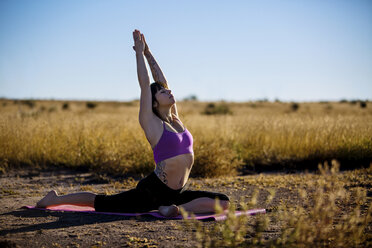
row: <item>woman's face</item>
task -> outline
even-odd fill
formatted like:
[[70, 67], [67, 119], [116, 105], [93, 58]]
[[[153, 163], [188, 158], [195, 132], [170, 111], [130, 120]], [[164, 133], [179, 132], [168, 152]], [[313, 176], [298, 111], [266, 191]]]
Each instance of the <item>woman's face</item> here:
[[173, 95], [171, 94], [171, 90], [163, 88], [162, 87], [155, 95], [155, 97], [157, 101], [160, 106], [171, 106], [176, 102]]

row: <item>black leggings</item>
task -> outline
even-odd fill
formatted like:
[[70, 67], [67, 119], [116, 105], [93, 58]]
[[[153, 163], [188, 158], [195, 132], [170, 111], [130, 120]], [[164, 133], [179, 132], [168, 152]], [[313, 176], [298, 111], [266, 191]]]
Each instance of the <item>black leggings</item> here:
[[123, 212], [134, 213], [145, 212], [153, 210], [157, 210], [159, 206], [180, 205], [191, 201], [198, 198], [205, 197], [209, 198], [229, 201], [229, 198], [225, 194], [202, 191], [197, 191], [185, 190], [185, 187], [178, 190], [171, 189], [167, 186], [158, 178], [153, 171], [150, 175], [140, 181], [135, 188], [115, 195], [97, 195], [95, 199], [94, 206], [96, 211], [115, 212]]

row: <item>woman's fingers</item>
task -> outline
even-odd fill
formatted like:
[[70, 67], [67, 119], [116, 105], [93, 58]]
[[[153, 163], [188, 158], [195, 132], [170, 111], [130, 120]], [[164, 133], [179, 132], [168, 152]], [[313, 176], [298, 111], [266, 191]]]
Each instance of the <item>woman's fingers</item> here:
[[134, 36], [133, 36], [135, 41], [140, 40], [140, 37], [138, 33], [135, 33]]
[[137, 30], [136, 29], [133, 33], [133, 36], [134, 40], [141, 40], [141, 33]]
[[142, 35], [140, 31], [136, 29], [133, 33], [134, 43], [133, 49], [136, 51], [139, 50], [137, 51], [141, 50], [143, 52], [146, 46], [144, 35], [143, 34]]

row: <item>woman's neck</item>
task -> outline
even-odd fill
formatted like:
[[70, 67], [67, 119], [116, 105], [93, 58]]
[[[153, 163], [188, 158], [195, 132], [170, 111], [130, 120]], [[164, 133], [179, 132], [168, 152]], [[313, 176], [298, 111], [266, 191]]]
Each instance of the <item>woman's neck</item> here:
[[173, 120], [171, 110], [171, 108], [167, 108], [161, 109], [159, 107], [158, 111], [160, 116], [162, 120], [172, 124]]

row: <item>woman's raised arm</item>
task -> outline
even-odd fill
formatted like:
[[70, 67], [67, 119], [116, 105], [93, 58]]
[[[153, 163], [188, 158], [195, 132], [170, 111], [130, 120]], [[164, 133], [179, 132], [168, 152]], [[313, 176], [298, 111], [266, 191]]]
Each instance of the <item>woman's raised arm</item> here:
[[136, 52], [137, 72], [137, 74], [141, 90], [149, 87], [150, 83], [150, 81], [147, 70], [144, 58], [144, 54], [145, 44], [143, 34], [142, 34], [137, 30], [136, 29], [133, 33], [134, 43], [135, 41], [135, 46], [133, 47]]
[[144, 50], [145, 46], [143, 34], [142, 34], [136, 29], [133, 33], [134, 43], [135, 41], [135, 46], [133, 47], [136, 52], [137, 71], [138, 79], [140, 86], [141, 90], [140, 103], [139, 120], [142, 126], [148, 123], [149, 118], [153, 116], [152, 107], [152, 99], [150, 85], [150, 81], [145, 62], [144, 54]]
[[[163, 84], [168, 88], [169, 88], [169, 86], [164, 74], [156, 61], [149, 48], [143, 35], [144, 43], [145, 43], [144, 54], [147, 60], [151, 70], [153, 78], [155, 82], [159, 82]], [[178, 118], [178, 112], [176, 104], [174, 104], [171, 110], [172, 110], [172, 113], [176, 115]]]
[[160, 82], [167, 86], [168, 87], [167, 81], [160, 67], [156, 61], [148, 47], [146, 41], [145, 43], [145, 47], [144, 54], [147, 60], [151, 70], [153, 78], [155, 82]]

